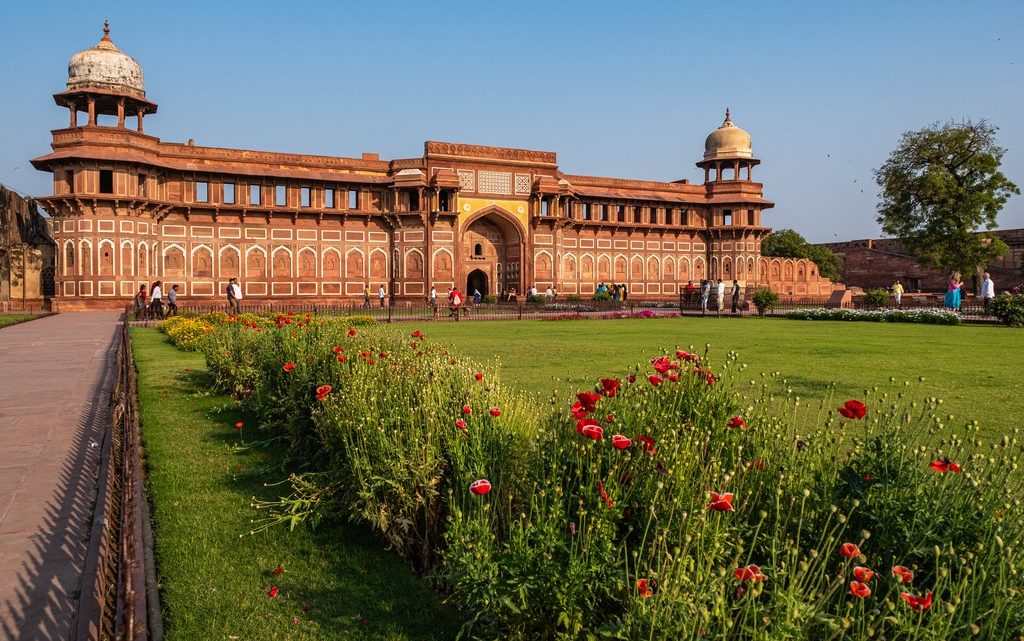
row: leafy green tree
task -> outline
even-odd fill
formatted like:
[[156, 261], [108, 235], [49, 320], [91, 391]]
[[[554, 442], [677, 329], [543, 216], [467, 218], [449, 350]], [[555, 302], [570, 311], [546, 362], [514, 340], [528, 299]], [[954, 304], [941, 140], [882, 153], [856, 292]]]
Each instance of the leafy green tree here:
[[828, 247], [812, 245], [799, 233], [790, 229], [783, 229], [771, 233], [762, 241], [761, 250], [762, 255], [795, 258], [806, 258], [812, 260], [817, 266], [821, 276], [834, 280], [840, 275], [842, 264], [840, 259]]
[[897, 236], [905, 246], [916, 254], [920, 265], [940, 269], [947, 273], [958, 271], [969, 274], [1007, 252], [1009, 248], [998, 237], [978, 230], [990, 231], [997, 227], [996, 215], [1012, 195], [1021, 193], [1018, 187], [999, 171], [1005, 150], [997, 145], [995, 136], [997, 129], [984, 120], [976, 122], [934, 124], [918, 131], [905, 132], [896, 148], [874, 176], [881, 192], [877, 219], [885, 233]]

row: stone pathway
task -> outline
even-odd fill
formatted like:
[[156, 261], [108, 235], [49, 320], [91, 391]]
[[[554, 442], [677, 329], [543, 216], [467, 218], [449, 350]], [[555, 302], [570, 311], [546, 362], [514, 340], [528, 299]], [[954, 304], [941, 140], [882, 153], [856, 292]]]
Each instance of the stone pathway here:
[[0, 640], [66, 641], [72, 638], [90, 529], [103, 433], [110, 425], [109, 396], [116, 374], [113, 368], [118, 312], [64, 313], [0, 329], [0, 537]]

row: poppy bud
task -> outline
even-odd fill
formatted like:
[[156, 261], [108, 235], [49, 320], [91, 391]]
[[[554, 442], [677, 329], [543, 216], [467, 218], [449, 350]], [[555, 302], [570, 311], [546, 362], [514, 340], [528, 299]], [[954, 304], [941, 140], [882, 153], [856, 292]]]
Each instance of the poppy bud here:
[[479, 479], [470, 484], [470, 491], [474, 494], [480, 496], [487, 494], [491, 491], [491, 483], [485, 479]]

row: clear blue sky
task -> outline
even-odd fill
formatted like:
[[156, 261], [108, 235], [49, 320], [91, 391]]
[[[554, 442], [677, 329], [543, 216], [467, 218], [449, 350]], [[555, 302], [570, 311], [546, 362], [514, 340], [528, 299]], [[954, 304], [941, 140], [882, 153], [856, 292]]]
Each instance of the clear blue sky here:
[[[947, 119], [986, 118], [999, 128], [999, 141], [1007, 150], [1003, 172], [1024, 187], [1024, 1], [980, 2], [575, 2], [249, 2], [8, 2], [0, 51], [5, 76], [0, 109], [0, 181], [30, 194], [50, 194], [49, 175], [33, 171], [28, 159], [49, 152], [49, 129], [67, 126], [67, 112], [55, 106], [50, 96], [64, 88], [68, 58], [99, 41], [103, 19], [110, 18], [114, 42], [143, 65], [148, 97], [159, 104], [159, 113], [147, 119], [147, 132], [173, 142], [193, 138], [201, 145], [352, 156], [371, 150], [386, 158], [419, 156], [427, 139], [552, 150], [567, 173], [670, 180], [703, 177], [696, 168], [706, 135], [721, 123], [725, 106], [731, 107], [735, 123], [751, 133], [767, 197], [778, 204], [766, 217], [768, 226], [795, 228], [813, 241], [870, 237], [880, 233], [875, 220], [877, 193], [872, 176], [905, 131]], [[1024, 197], [1014, 197], [1000, 216], [1001, 228], [1024, 227]]]

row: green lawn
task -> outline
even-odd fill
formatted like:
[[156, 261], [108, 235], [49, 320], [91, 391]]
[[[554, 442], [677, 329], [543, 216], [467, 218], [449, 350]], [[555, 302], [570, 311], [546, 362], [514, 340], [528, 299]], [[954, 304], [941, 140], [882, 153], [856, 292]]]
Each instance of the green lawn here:
[[[385, 550], [379, 539], [359, 528], [333, 524], [319, 531], [278, 529], [245, 537], [255, 512], [250, 506], [252, 497], [275, 500], [284, 488], [263, 485], [284, 479], [279, 452], [268, 446], [243, 447], [234, 423], [247, 420], [226, 397], [212, 395], [202, 356], [178, 351], [157, 330], [136, 328], [132, 334], [139, 379], [139, 398], [153, 512], [158, 570], [168, 640], [217, 639], [364, 639], [387, 640], [454, 639], [458, 623], [451, 612], [440, 607], [426, 582], [418, 580], [396, 556]], [[276, 584], [281, 592], [271, 599], [266, 591]], [[257, 435], [248, 426], [243, 434], [247, 442]], [[280, 563], [285, 571], [277, 577], [271, 573]]]
[[36, 318], [36, 314], [19, 314], [13, 313], [11, 314], [0, 314], [0, 328], [9, 325], [11, 325]]
[[809, 400], [822, 398], [829, 383], [835, 383], [837, 398], [862, 397], [864, 388], [888, 384], [889, 377], [912, 382], [911, 392], [922, 398], [933, 396], [943, 399], [943, 411], [955, 416], [954, 424], [977, 419], [986, 435], [1000, 435], [1024, 424], [1024, 332], [999, 326], [942, 326], [856, 322], [799, 321], [751, 318], [686, 318], [667, 319], [552, 321], [499, 321], [429, 324], [420, 327], [431, 339], [451, 344], [458, 350], [480, 362], [499, 362], [504, 380], [527, 392], [548, 397], [555, 389], [564, 401], [567, 393], [590, 387], [599, 377], [622, 373], [632, 364], [645, 361], [664, 350], [692, 346], [700, 352], [710, 343], [713, 364], [722, 362], [727, 351], [735, 350], [749, 367], [741, 380], [752, 380], [760, 373], [778, 371], [789, 381], [794, 394]]

